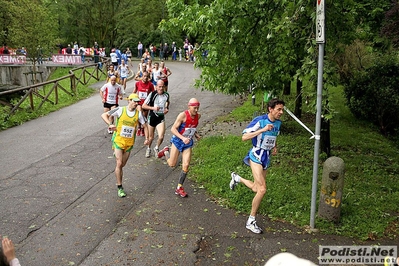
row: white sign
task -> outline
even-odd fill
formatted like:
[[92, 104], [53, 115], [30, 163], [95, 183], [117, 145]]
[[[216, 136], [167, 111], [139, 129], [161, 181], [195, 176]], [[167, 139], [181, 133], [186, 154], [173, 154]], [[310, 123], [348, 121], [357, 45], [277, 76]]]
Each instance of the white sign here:
[[325, 0], [317, 0], [316, 17], [316, 43], [325, 43], [325, 8], [324, 4]]
[[25, 64], [26, 62], [26, 56], [22, 55], [0, 55], [0, 64]]
[[79, 55], [62, 55], [58, 54], [52, 56], [52, 60], [54, 64], [64, 64], [71, 65], [82, 64], [81, 56]]

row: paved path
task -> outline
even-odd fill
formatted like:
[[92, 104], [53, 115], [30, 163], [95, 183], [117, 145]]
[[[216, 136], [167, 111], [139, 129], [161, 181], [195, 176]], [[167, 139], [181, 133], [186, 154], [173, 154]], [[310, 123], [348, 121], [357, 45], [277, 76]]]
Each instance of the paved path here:
[[[202, 188], [188, 179], [184, 185], [190, 197], [184, 199], [174, 195], [174, 190], [181, 168], [171, 169], [162, 160], [144, 157], [143, 137], [138, 139], [124, 171], [124, 186], [128, 196], [122, 199], [117, 198], [114, 173], [115, 163], [110, 145], [110, 138], [100, 117], [102, 110], [100, 98], [97, 94], [74, 105], [0, 133], [0, 180], [1, 214], [0, 234], [9, 236], [17, 245], [17, 253], [23, 265], [81, 265], [85, 266], [104, 265], [262, 265], [272, 255], [285, 250], [317, 262], [318, 245], [353, 244], [352, 240], [340, 237], [311, 234], [285, 223], [273, 222], [266, 218], [258, 217], [259, 223], [266, 226], [266, 232], [261, 235], [255, 235], [245, 230], [246, 215], [237, 213], [213, 202]], [[168, 129], [179, 112], [185, 109], [189, 98], [196, 97], [201, 100], [202, 125], [209, 123], [220, 115], [231, 111], [238, 103], [234, 97], [197, 90], [190, 85], [199, 74], [190, 63], [167, 62], [173, 73], [170, 78], [171, 110], [166, 119]], [[127, 92], [131, 92], [135, 82], [129, 81]], [[170, 130], [167, 131], [166, 141], [170, 136]], [[225, 177], [227, 186], [230, 177]]]

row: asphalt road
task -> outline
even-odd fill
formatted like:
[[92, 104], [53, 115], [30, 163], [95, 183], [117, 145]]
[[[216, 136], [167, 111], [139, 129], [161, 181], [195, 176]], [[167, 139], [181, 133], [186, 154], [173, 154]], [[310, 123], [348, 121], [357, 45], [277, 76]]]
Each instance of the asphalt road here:
[[[1, 158], [0, 162], [1, 176], [2, 221], [0, 225], [0, 234], [9, 236], [17, 245], [18, 255], [24, 265], [75, 265], [81, 262], [122, 223], [128, 213], [132, 212], [155, 191], [173, 171], [161, 161], [154, 158], [146, 159], [144, 155], [143, 137], [138, 139], [125, 169], [124, 184], [128, 197], [121, 199], [116, 197], [114, 170], [115, 162], [111, 151], [110, 137], [106, 132], [106, 126], [100, 118], [103, 108], [98, 94], [71, 106], [13, 128], [0, 132], [0, 140]], [[192, 87], [193, 80], [199, 76], [199, 71], [195, 70], [190, 62], [168, 62], [167, 65], [171, 70], [169, 90], [171, 97], [171, 109], [166, 118], [166, 124], [169, 130], [178, 113], [184, 110], [190, 97], [197, 97], [201, 102], [202, 124], [211, 121], [217, 116], [230, 111], [237, 104], [234, 97], [197, 90]], [[128, 82], [127, 93], [133, 90], [134, 80]], [[174, 200], [173, 187], [169, 186], [168, 193]], [[167, 130], [166, 141], [170, 136], [171, 131]], [[103, 83], [97, 83], [98, 89]]]
[[[13, 128], [0, 132], [0, 181], [1, 213], [0, 234], [11, 238], [16, 244], [18, 257], [22, 265], [37, 266], [49, 266], [78, 265], [87, 266], [110, 265], [262, 265], [272, 256], [284, 250], [318, 263], [319, 245], [332, 245], [377, 244], [377, 242], [359, 242], [338, 236], [307, 232], [304, 228], [297, 228], [286, 222], [272, 221], [266, 217], [257, 216], [258, 223], [264, 227], [265, 233], [257, 236], [245, 229], [246, 214], [237, 213], [219, 204], [209, 197], [201, 186], [187, 179], [184, 187], [189, 195], [186, 199], [175, 196], [174, 191], [181, 168], [172, 169], [162, 160], [144, 157], [143, 138], [138, 138], [129, 160], [124, 170], [124, 188], [129, 196], [121, 199], [117, 197], [114, 172], [115, 162], [105, 124], [100, 117], [103, 109], [100, 98], [97, 94], [71, 106]], [[192, 82], [200, 73], [188, 62], [166, 62], [173, 73], [170, 78], [171, 110], [166, 116], [167, 134], [165, 140], [170, 138], [170, 128], [178, 113], [184, 110], [189, 99], [194, 96], [200, 100], [202, 117], [200, 123], [200, 128], [212, 122], [218, 116], [229, 112], [240, 103], [235, 97], [193, 89]], [[134, 81], [129, 81], [127, 92], [132, 92]], [[391, 241], [378, 241], [378, 244], [398, 244]], [[226, 179], [227, 187], [230, 177], [219, 177]]]

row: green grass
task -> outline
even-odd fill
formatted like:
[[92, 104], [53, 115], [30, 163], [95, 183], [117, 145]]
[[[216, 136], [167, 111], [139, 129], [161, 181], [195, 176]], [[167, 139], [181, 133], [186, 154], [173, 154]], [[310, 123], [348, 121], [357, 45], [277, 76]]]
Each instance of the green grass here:
[[[6, 117], [10, 110], [10, 107], [0, 106], [0, 130], [2, 130], [22, 124], [27, 121], [49, 114], [49, 113], [70, 105], [91, 95], [96, 91], [88, 87], [92, 84], [98, 82], [94, 79], [91, 79], [88, 85], [83, 85], [77, 82], [77, 93], [75, 96], [71, 96], [59, 89], [58, 92], [58, 104], [53, 104], [49, 102], [44, 103], [40, 109], [31, 110], [28, 97], [21, 105], [22, 110], [18, 110], [6, 120]], [[69, 75], [70, 68], [57, 68], [50, 76], [48, 80], [56, 79], [62, 77]], [[69, 87], [70, 85], [70, 79], [66, 79], [59, 82], [60, 85], [68, 91], [70, 91]], [[46, 86], [39, 91], [40, 94], [44, 96], [49, 92], [53, 85], [53, 84]], [[41, 102], [41, 99], [34, 97], [34, 105], [36, 109]], [[55, 95], [54, 92], [48, 98], [53, 102], [55, 102]], [[21, 97], [17, 97], [12, 100], [13, 104], [17, 104]], [[82, 70], [78, 70], [76, 75], [80, 76]]]
[[[331, 145], [332, 155], [342, 158], [345, 164], [345, 179], [341, 210], [341, 221], [337, 224], [316, 217], [316, 227], [323, 233], [353, 237], [360, 240], [397, 237], [399, 233], [399, 152], [398, 144], [381, 136], [374, 127], [363, 121], [356, 121], [344, 103], [341, 89], [337, 88], [331, 92], [336, 113], [331, 123]], [[314, 139], [309, 139], [311, 135], [286, 113], [283, 117], [283, 125], [281, 134], [278, 138], [279, 152], [272, 160], [272, 166], [267, 173], [267, 193], [262, 202], [258, 213], [279, 220], [284, 220], [298, 226], [307, 226], [310, 222], [311, 187], [313, 172]], [[244, 177], [252, 179], [251, 169], [241, 162], [251, 146], [250, 141], [242, 142], [239, 135], [205, 137], [201, 140], [193, 151], [193, 163], [190, 176], [205, 187], [214, 198], [222, 205], [227, 206], [243, 213], [249, 213], [254, 194], [243, 185], [239, 185], [235, 191], [231, 191], [228, 186], [231, 171], [235, 171]], [[235, 110], [229, 116], [218, 119], [225, 121], [250, 121], [254, 113], [250, 97], [245, 104]], [[319, 162], [319, 179], [317, 196], [319, 197], [323, 167], [323, 163], [327, 159], [325, 154], [321, 154]], [[314, 130], [315, 124], [311, 118], [306, 124], [310, 129]], [[293, 107], [291, 99], [284, 99], [292, 111]], [[304, 117], [315, 117], [304, 113]], [[261, 110], [259, 104], [256, 110]], [[319, 203], [317, 198], [317, 208]]]

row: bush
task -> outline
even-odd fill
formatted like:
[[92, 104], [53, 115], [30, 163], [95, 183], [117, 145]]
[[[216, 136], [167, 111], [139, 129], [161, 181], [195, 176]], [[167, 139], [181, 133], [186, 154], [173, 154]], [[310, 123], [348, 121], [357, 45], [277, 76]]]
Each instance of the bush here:
[[396, 56], [386, 55], [377, 59], [373, 65], [364, 71], [357, 74], [345, 89], [345, 94], [349, 108], [356, 117], [367, 120], [378, 126], [381, 132], [385, 135], [393, 134], [399, 127], [399, 100], [399, 64]]

